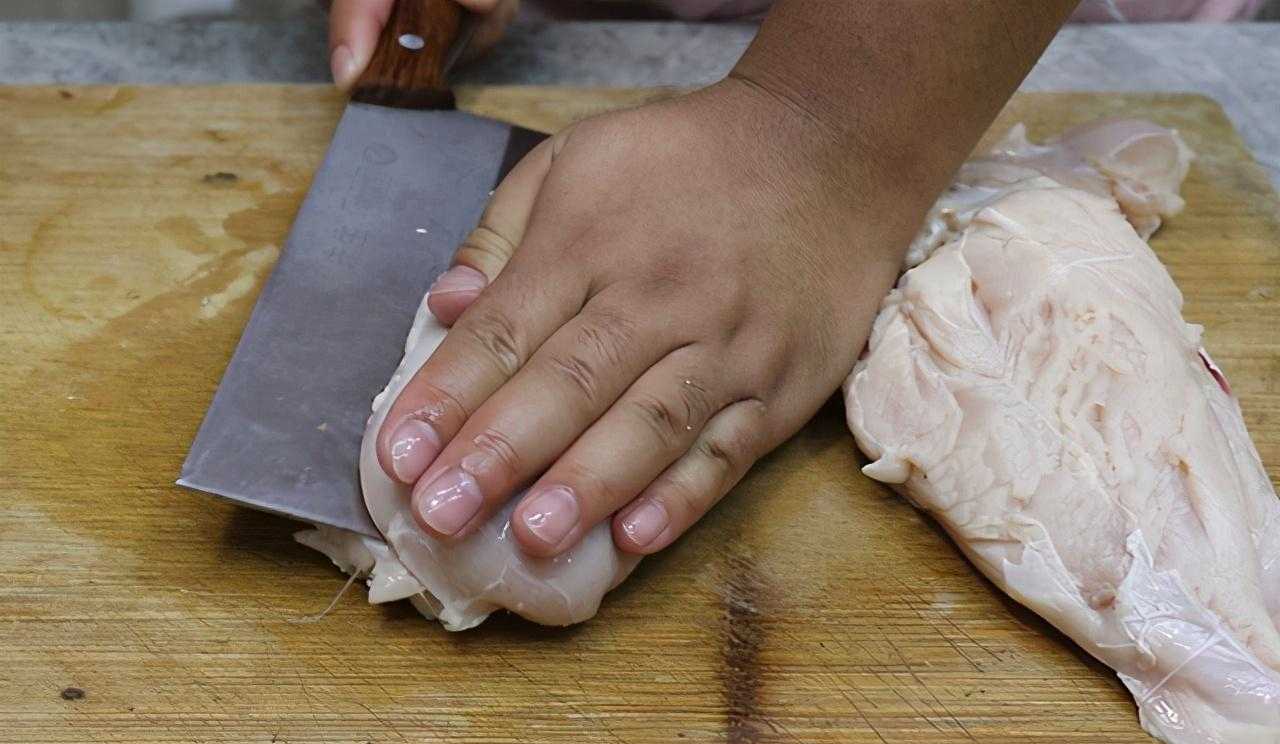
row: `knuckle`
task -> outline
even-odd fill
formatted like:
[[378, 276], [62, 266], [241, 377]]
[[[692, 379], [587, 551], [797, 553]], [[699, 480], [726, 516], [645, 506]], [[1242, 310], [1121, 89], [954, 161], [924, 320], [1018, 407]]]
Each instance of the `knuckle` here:
[[659, 253], [653, 256], [647, 268], [646, 274], [641, 281], [641, 289], [644, 294], [661, 296], [668, 295], [687, 284], [692, 273], [687, 263], [676, 257], [666, 256]]
[[496, 464], [511, 474], [521, 473], [521, 459], [513, 442], [505, 433], [492, 428], [487, 428], [472, 439], [472, 444], [483, 457], [484, 461], [483, 465], [488, 470]]
[[712, 426], [694, 445], [694, 452], [706, 462], [714, 467], [726, 478], [735, 478], [745, 473], [750, 466], [763, 452], [764, 445], [770, 436], [766, 420], [767, 409], [764, 403], [757, 398], [738, 402], [731, 411], [732, 425]]
[[459, 398], [444, 388], [429, 382], [423, 382], [421, 392], [425, 402], [415, 410], [417, 415], [432, 424], [453, 422], [457, 425], [469, 418], [472, 412], [462, 402]]
[[714, 400], [706, 385], [702, 384], [696, 377], [684, 377], [679, 387], [679, 396], [684, 409], [684, 419], [685, 427], [699, 427], [709, 419], [714, 410]]
[[723, 474], [737, 472], [740, 461], [744, 459], [740, 443], [728, 437], [711, 436], [700, 439], [695, 445], [695, 452], [703, 459], [709, 462]]
[[465, 317], [462, 330], [477, 347], [486, 354], [505, 377], [509, 378], [514, 376], [523, 364], [514, 324], [503, 313], [488, 309], [477, 314], [471, 312]]
[[767, 424], [769, 416], [769, 407], [764, 400], [757, 398], [750, 398], [738, 401], [736, 405], [740, 407], [743, 421], [742, 428], [747, 426], [760, 427]]
[[624, 359], [627, 349], [631, 348], [636, 339], [635, 322], [620, 313], [595, 308], [589, 322], [584, 323], [578, 334], [577, 343], [603, 364], [613, 366], [620, 365]]
[[734, 345], [739, 341], [747, 328], [747, 323], [743, 314], [734, 312], [725, 312], [716, 327], [716, 340], [721, 344], [727, 347]]
[[700, 429], [711, 416], [715, 409], [714, 400], [706, 387], [693, 378], [686, 377], [680, 379], [675, 393], [667, 400], [662, 396], [644, 393], [636, 393], [628, 401], [633, 411], [655, 434], [661, 442], [674, 446], [688, 442], [695, 431]]
[[616, 503], [616, 488], [592, 466], [579, 461], [564, 464], [564, 477], [562, 482], [568, 483], [579, 499], [581, 507], [589, 512], [598, 509], [610, 512], [615, 509], [610, 506]]
[[499, 266], [504, 265], [514, 253], [515, 247], [512, 242], [495, 230], [485, 225], [481, 225], [471, 232], [461, 246], [460, 252], [470, 252], [472, 258], [489, 263], [495, 263]]
[[599, 394], [599, 378], [596, 365], [585, 356], [578, 353], [571, 353], [564, 355], [555, 355], [550, 358], [551, 369], [570, 383], [572, 387], [576, 388], [589, 403], [595, 404]]
[[672, 479], [663, 484], [663, 488], [660, 497], [663, 505], [674, 522], [682, 524], [687, 524], [697, 519], [707, 508], [708, 494], [703, 493], [683, 481]]
[[551, 354], [548, 361], [552, 371], [568, 381], [575, 388], [593, 405], [598, 403], [601, 395], [604, 371], [621, 367], [628, 349], [634, 341], [635, 331], [631, 321], [611, 312], [599, 311], [578, 329], [571, 349]]
[[637, 394], [629, 400], [629, 405], [637, 418], [653, 432], [659, 441], [668, 446], [673, 446], [684, 439], [690, 425], [684, 421], [684, 417], [664, 401], [657, 397], [646, 394]]
[[701, 460], [717, 496], [725, 492], [744, 475], [753, 461], [747, 450], [739, 448], [739, 443], [732, 440], [715, 437], [700, 438], [693, 448], [694, 455]]
[[[757, 370], [755, 388], [752, 392], [758, 395], [766, 391], [770, 391], [781, 383], [796, 365], [796, 360], [806, 358], [805, 354], [798, 354], [792, 344], [782, 332], [770, 333], [765, 337], [769, 340], [753, 357], [741, 351], [734, 355], [752, 359], [751, 365]], [[746, 338], [742, 338], [738, 348], [746, 347]], [[745, 335], [755, 336], [754, 332]]]

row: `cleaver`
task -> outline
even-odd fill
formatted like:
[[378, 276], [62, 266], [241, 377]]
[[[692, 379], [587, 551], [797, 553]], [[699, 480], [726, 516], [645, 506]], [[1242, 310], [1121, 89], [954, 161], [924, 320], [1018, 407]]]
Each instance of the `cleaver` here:
[[448, 267], [454, 250], [477, 223], [489, 195], [508, 170], [545, 135], [456, 110], [444, 77], [469, 36], [473, 20], [454, 0], [398, 0], [367, 68], [358, 80], [323, 161], [296, 216], [278, 262], [265, 285], [183, 465], [177, 484], [270, 512], [379, 537], [366, 510], [359, 487], [358, 455], [373, 396], [381, 390], [399, 363], [413, 315], [433, 279]]

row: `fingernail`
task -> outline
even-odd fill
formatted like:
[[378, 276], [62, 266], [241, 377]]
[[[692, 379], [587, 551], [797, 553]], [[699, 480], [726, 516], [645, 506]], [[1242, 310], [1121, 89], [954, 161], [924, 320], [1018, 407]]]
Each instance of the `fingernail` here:
[[478, 485], [474, 478], [459, 468], [455, 467], [447, 470], [430, 483], [419, 496], [418, 509], [422, 521], [440, 534], [452, 535], [460, 530], [480, 510], [482, 498]]
[[348, 45], [342, 44], [335, 48], [331, 55], [331, 73], [335, 84], [340, 88], [347, 88], [353, 83], [358, 73], [355, 59]]
[[390, 449], [392, 468], [397, 479], [407, 485], [411, 485], [419, 479], [439, 453], [441, 449], [440, 439], [432, 427], [428, 424], [417, 419], [409, 418], [400, 423], [392, 434]]
[[439, 276], [429, 289], [429, 294], [444, 294], [458, 292], [476, 292], [484, 289], [487, 284], [487, 277], [481, 272], [471, 267], [459, 265], [451, 268]]
[[580, 511], [578, 503], [571, 491], [563, 487], [555, 487], [540, 493], [527, 502], [523, 510], [523, 521], [527, 528], [541, 541], [551, 547], [559, 545], [579, 521]]
[[667, 527], [669, 523], [669, 516], [664, 507], [651, 499], [641, 504], [622, 520], [622, 530], [632, 541], [637, 547], [644, 547], [653, 542]]

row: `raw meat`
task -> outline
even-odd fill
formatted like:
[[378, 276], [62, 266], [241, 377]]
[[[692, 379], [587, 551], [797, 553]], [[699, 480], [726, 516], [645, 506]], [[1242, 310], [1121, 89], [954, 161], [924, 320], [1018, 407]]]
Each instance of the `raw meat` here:
[[1112, 122], [1074, 131], [1050, 146], [1029, 145], [1020, 127], [989, 157], [972, 162], [933, 212], [916, 243], [917, 262], [883, 303], [866, 352], [845, 384], [848, 421], [858, 445], [872, 461], [863, 472], [894, 487], [941, 523], [983, 574], [1116, 670], [1136, 699], [1144, 728], [1175, 744], [1280, 743], [1280, 503], [1219, 371], [1200, 347], [1201, 329], [1182, 320], [1182, 295], [1143, 238], [1182, 204], [1176, 193], [1191, 154], [1174, 133], [1142, 122]]
[[366, 507], [387, 542], [323, 526], [297, 534], [297, 540], [328, 555], [344, 571], [369, 577], [369, 600], [375, 602], [409, 598], [426, 617], [438, 619], [448, 630], [463, 630], [479, 624], [494, 610], [506, 608], [542, 625], [569, 625], [593, 617], [604, 594], [625, 579], [640, 559], [615, 549], [608, 520], [594, 527], [575, 548], [551, 560], [524, 556], [509, 533], [509, 515], [518, 501], [515, 497], [480, 530], [459, 543], [449, 545], [428, 536], [414, 522], [409, 512], [409, 488], [389, 479], [378, 464], [374, 447], [376, 435], [394, 399], [447, 334], [422, 302], [417, 311], [401, 363], [385, 390], [376, 397], [362, 443], [360, 471]]
[[1140, 236], [1146, 240], [1159, 226], [1162, 216], [1178, 213], [1185, 204], [1177, 191], [1189, 168], [1191, 153], [1175, 132], [1141, 120], [1103, 120], [1074, 128], [1044, 146], [1031, 143], [1022, 124], [1015, 125], [987, 156], [972, 159], [962, 166], [953, 185], [935, 204], [907, 254], [906, 267], [917, 265], [933, 250], [957, 236], [979, 210], [1012, 191], [1049, 185], [1042, 178], [1101, 196], [1114, 198]]

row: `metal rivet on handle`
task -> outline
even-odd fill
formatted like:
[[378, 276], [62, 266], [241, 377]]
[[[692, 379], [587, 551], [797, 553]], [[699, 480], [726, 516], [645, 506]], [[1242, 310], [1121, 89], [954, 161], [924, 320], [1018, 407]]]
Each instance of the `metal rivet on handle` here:
[[407, 49], [415, 51], [422, 49], [425, 45], [424, 39], [416, 34], [407, 33], [399, 36], [398, 41], [401, 46]]

